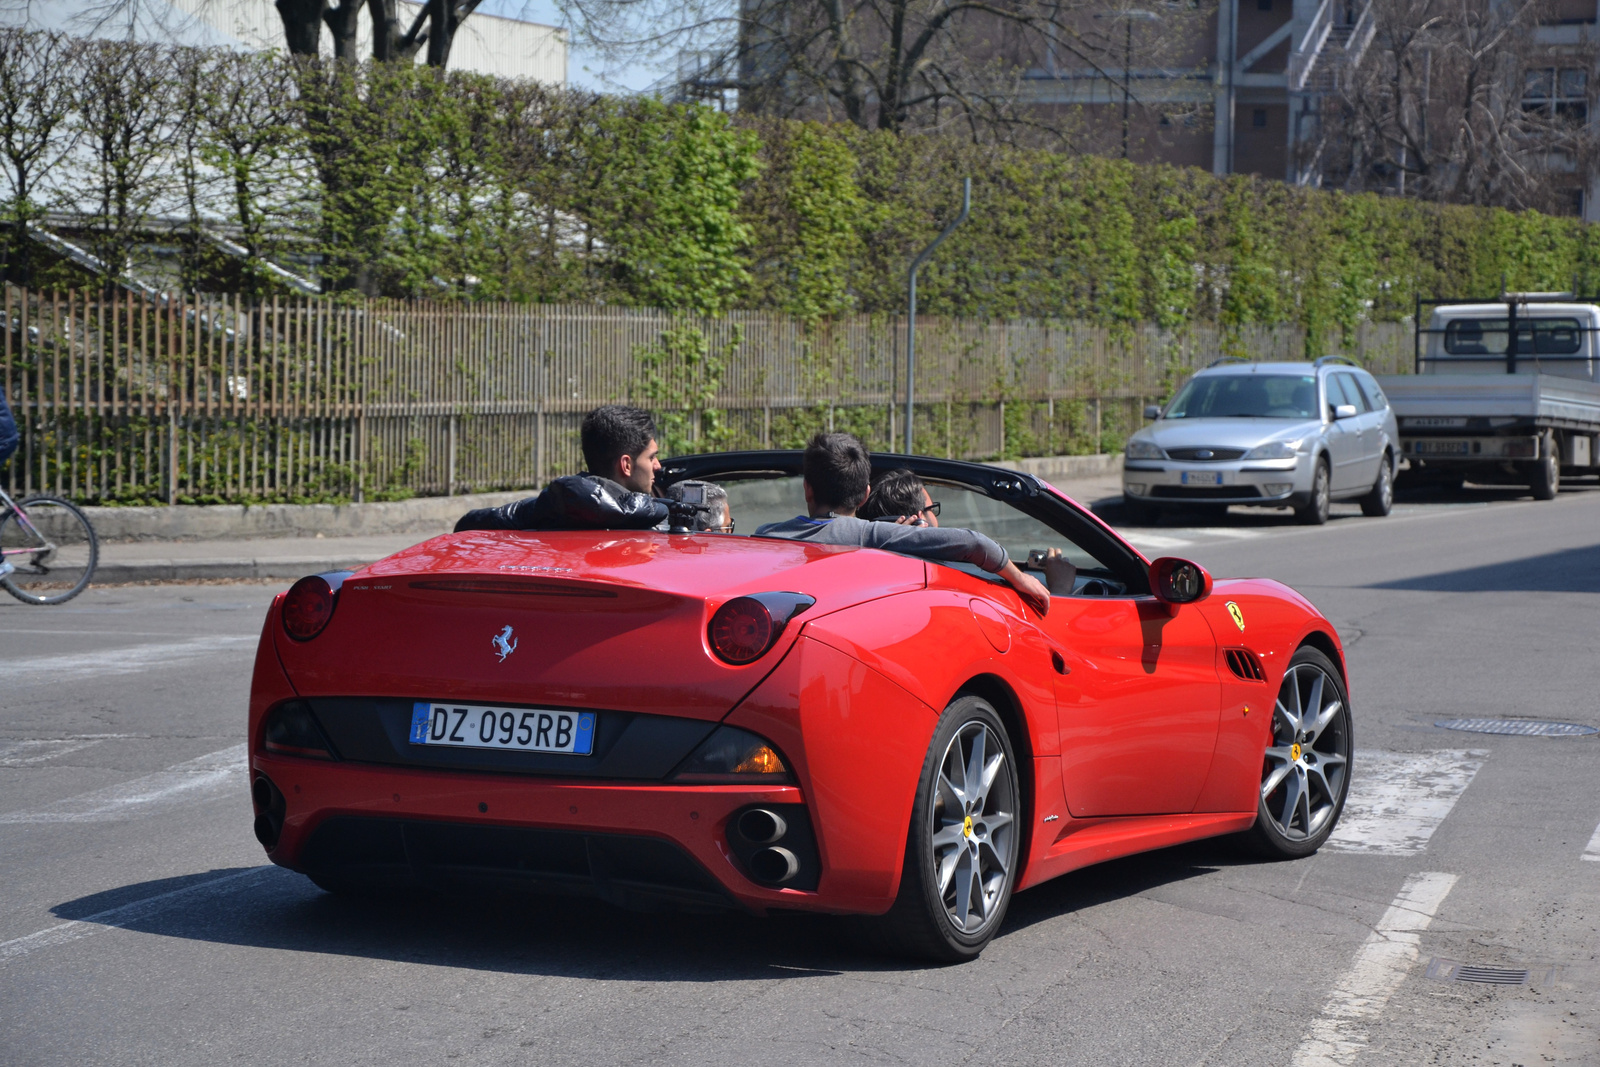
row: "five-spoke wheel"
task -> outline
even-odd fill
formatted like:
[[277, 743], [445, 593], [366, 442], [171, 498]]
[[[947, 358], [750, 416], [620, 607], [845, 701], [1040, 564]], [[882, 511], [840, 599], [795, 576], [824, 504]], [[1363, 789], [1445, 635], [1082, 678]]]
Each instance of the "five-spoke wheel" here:
[[879, 931], [894, 951], [922, 958], [957, 962], [975, 957], [996, 933], [1010, 901], [1019, 852], [1019, 785], [1015, 757], [1005, 727], [990, 704], [976, 696], [965, 696], [954, 701], [940, 718], [925, 762], [913, 812], [900, 891], [892, 910], [878, 922]]
[[1284, 675], [1273, 712], [1272, 737], [1265, 752], [1257, 822], [1250, 838], [1266, 855], [1297, 858], [1315, 852], [1332, 832], [1348, 793], [1352, 748], [1352, 729], [1347, 697], [1338, 669], [1321, 651], [1305, 646], [1296, 653]]

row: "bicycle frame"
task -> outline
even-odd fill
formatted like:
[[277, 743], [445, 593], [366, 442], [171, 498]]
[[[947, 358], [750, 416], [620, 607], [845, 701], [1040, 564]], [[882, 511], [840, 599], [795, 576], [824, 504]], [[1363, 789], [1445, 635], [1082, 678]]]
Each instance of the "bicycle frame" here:
[[5, 510], [15, 514], [19, 525], [30, 533], [38, 541], [35, 545], [12, 548], [0, 548], [0, 558], [12, 556], [30, 555], [52, 550], [57, 547], [36, 528], [24, 509], [2, 489], [0, 489], [0, 504]]

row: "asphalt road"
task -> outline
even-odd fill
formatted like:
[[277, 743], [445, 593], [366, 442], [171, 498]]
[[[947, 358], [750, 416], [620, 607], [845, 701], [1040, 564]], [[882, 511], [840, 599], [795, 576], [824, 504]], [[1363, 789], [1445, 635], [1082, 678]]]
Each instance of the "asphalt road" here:
[[[1600, 861], [1600, 804], [1600, 737], [1540, 738], [1453, 732], [1432, 725], [1443, 718], [1539, 717], [1600, 726], [1595, 655], [1600, 582], [1600, 492], [1590, 487], [1541, 504], [1492, 493], [1409, 502], [1381, 521], [1343, 509], [1321, 530], [1239, 514], [1204, 530], [1170, 523], [1131, 532], [1152, 553], [1191, 555], [1219, 575], [1270, 575], [1294, 584], [1334, 619], [1349, 649], [1357, 748], [1355, 796], [1339, 837], [1314, 858], [1272, 865], [1248, 861], [1224, 842], [1201, 843], [1083, 870], [1018, 896], [1002, 933], [976, 964], [927, 969], [861, 955], [848, 924], [823, 919], [632, 915], [585, 902], [355, 904], [324, 895], [301, 877], [267, 866], [253, 838], [241, 756], [251, 649], [273, 587], [254, 585], [93, 589], [64, 608], [0, 607], [0, 1064], [436, 1063], [511, 1064], [1178, 1064], [1600, 1064]], [[1447, 980], [1453, 963], [1531, 971], [1529, 985], [1498, 986]], [[1184, 759], [1151, 737], [1151, 759]]]

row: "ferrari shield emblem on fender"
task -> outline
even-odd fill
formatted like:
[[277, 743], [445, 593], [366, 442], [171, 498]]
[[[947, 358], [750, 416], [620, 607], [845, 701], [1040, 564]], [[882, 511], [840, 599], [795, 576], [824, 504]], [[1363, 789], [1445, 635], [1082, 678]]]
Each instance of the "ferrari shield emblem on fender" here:
[[1228, 612], [1234, 622], [1240, 631], [1243, 632], [1245, 628], [1245, 624], [1242, 612], [1237, 603], [1230, 601], [1225, 605]]
[[499, 659], [502, 662], [517, 649], [518, 642], [513, 636], [513, 627], [506, 624], [501, 632], [492, 638], [493, 649], [498, 653]]

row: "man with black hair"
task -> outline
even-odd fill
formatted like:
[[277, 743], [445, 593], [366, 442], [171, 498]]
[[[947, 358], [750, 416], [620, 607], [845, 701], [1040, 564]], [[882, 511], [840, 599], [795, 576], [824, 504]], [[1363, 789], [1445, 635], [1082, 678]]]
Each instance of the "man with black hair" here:
[[1001, 546], [983, 534], [968, 529], [913, 526], [889, 522], [873, 522], [857, 517], [856, 512], [870, 496], [871, 459], [866, 448], [855, 436], [845, 433], [819, 433], [812, 438], [803, 456], [803, 488], [808, 514], [757, 528], [755, 536], [780, 537], [830, 544], [880, 548], [932, 560], [970, 563], [1003, 579], [1042, 617], [1049, 611], [1050, 593], [1039, 582], [1016, 567]]
[[620, 405], [607, 405], [592, 410], [585, 416], [580, 429], [581, 447], [589, 472], [606, 478], [632, 492], [653, 495], [655, 475], [661, 470], [656, 428], [649, 413], [641, 409]]
[[655, 474], [661, 469], [656, 429], [648, 411], [614, 404], [594, 409], [585, 416], [579, 434], [588, 472], [556, 478], [540, 494], [501, 507], [471, 510], [458, 521], [454, 531], [481, 530], [644, 529], [667, 528], [671, 507], [668, 502], [653, 496]]
[[872, 483], [868, 497], [858, 512], [858, 517], [875, 521], [892, 521], [917, 525], [938, 527], [938, 504], [933, 501], [925, 485], [915, 473], [905, 468], [898, 468], [884, 473]]

